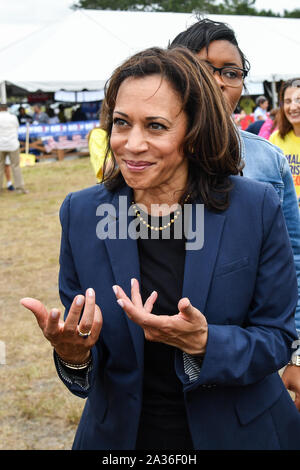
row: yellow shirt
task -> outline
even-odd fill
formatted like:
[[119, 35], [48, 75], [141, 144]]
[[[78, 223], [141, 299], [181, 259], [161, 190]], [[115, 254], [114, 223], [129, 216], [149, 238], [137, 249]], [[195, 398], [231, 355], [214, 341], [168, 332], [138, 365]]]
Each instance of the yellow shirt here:
[[300, 196], [300, 137], [296, 136], [292, 129], [286, 136], [283, 140], [279, 135], [278, 129], [277, 131], [273, 132], [269, 139], [270, 142], [275, 145], [282, 149], [289, 163], [295, 186], [298, 199]]
[[103, 180], [102, 179], [103, 173], [103, 165], [106, 152], [107, 144], [107, 136], [106, 131], [100, 128], [94, 128], [91, 132], [89, 138], [89, 150], [91, 162], [96, 176], [99, 181]]

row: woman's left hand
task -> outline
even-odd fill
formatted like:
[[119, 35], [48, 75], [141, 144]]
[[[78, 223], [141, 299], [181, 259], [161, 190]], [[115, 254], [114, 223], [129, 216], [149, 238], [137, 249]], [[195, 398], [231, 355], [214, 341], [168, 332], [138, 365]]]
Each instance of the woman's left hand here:
[[189, 299], [183, 297], [178, 304], [178, 314], [172, 315], [155, 315], [150, 313], [157, 298], [157, 293], [154, 291], [146, 301], [144, 305], [143, 304], [139, 289], [139, 284], [136, 279], [132, 279], [131, 296], [130, 300], [120, 286], [113, 286], [117, 301], [124, 310], [128, 317], [143, 328], [146, 340], [164, 343], [178, 348], [187, 353], [192, 355], [205, 354], [208, 332], [208, 326], [205, 316], [197, 309], [191, 305]]
[[294, 403], [299, 412], [300, 410], [300, 367], [295, 365], [287, 365], [282, 375], [282, 379], [284, 384], [286, 388], [295, 394]]

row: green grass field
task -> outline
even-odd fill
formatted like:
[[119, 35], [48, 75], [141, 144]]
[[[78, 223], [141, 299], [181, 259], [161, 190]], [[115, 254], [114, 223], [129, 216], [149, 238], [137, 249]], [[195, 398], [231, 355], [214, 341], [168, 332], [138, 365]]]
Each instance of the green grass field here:
[[20, 450], [25, 449], [70, 449], [84, 402], [85, 401], [70, 394], [58, 378], [53, 364], [51, 345], [44, 339], [33, 314], [20, 305], [19, 300], [26, 296], [39, 298], [48, 308], [57, 307], [63, 310], [58, 296], [58, 257], [60, 241], [60, 226], [58, 214], [61, 203], [69, 192], [78, 190], [97, 183], [88, 157], [79, 159], [49, 163], [38, 163], [33, 167], [22, 168], [26, 186], [30, 193], [26, 195], [15, 194], [4, 189], [0, 197], [0, 317], [1, 324], [0, 341], [4, 342], [6, 361], [0, 367], [0, 449]]

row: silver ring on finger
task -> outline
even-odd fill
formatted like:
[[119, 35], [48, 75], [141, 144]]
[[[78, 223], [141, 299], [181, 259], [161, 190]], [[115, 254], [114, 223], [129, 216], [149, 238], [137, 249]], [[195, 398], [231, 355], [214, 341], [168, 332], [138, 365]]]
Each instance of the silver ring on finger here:
[[77, 327], [78, 335], [81, 337], [86, 338], [91, 335], [91, 329], [89, 332], [85, 333], [81, 332], [79, 328], [79, 326]]

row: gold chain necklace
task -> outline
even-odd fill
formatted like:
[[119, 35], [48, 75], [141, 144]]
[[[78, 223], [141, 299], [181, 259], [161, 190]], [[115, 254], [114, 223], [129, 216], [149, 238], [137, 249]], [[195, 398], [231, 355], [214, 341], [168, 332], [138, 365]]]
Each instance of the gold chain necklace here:
[[[151, 230], [156, 231], [161, 231], [166, 229], [170, 227], [175, 221], [179, 216], [181, 214], [181, 210], [174, 211], [174, 215], [167, 224], [160, 226], [156, 227], [149, 224], [141, 215], [140, 211], [137, 207], [136, 203], [132, 200], [132, 207], [134, 211], [136, 218], [137, 216], [143, 225], [144, 225]], [[186, 203], [190, 196], [189, 194], [185, 197], [184, 203]]]

